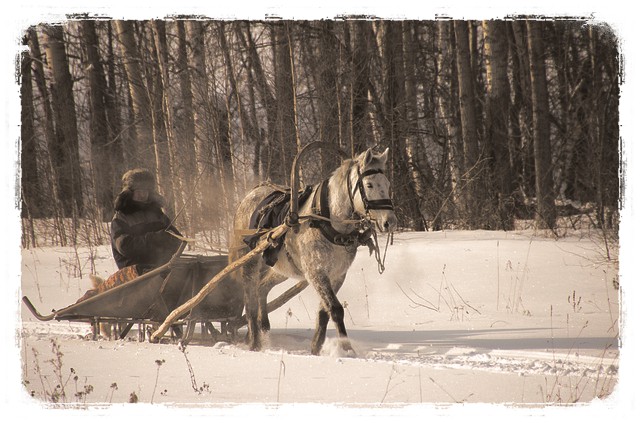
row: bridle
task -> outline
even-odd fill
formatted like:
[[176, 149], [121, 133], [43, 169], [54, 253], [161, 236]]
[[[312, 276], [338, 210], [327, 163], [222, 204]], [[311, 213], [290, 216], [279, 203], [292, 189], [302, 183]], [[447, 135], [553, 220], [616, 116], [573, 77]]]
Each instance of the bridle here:
[[[351, 184], [351, 170], [347, 179], [347, 188], [352, 210], [352, 216], [358, 219], [343, 220], [339, 221], [344, 224], [355, 224], [357, 227], [348, 233], [342, 233], [335, 230], [331, 223], [337, 221], [331, 217], [331, 213], [329, 207], [329, 200], [328, 185], [329, 179], [325, 179], [316, 189], [312, 201], [312, 208], [313, 212], [307, 217], [311, 218], [311, 227], [318, 228], [329, 241], [338, 245], [365, 245], [367, 240], [375, 233], [372, 222], [372, 218], [369, 212], [372, 210], [394, 210], [392, 199], [369, 200], [366, 195], [363, 183], [365, 177], [384, 172], [380, 169], [373, 169], [361, 173], [357, 167], [358, 177], [355, 187]], [[364, 216], [356, 210], [354, 199], [357, 191], [359, 192], [364, 205], [365, 211]]]
[[[351, 182], [351, 170], [347, 179], [347, 189], [352, 208], [352, 214], [359, 218], [355, 220], [342, 220], [340, 223], [355, 224], [356, 228], [348, 233], [338, 232], [332, 225], [333, 220], [329, 209], [328, 192], [328, 185], [329, 179], [326, 179], [316, 187], [312, 200], [312, 213], [304, 217], [309, 219], [309, 227], [318, 229], [327, 240], [336, 245], [343, 246], [354, 251], [360, 245], [368, 245], [370, 253], [375, 253], [375, 257], [378, 264], [378, 269], [380, 273], [384, 272], [384, 263], [386, 256], [386, 250], [389, 244], [389, 234], [387, 238], [387, 244], [384, 251], [384, 257], [380, 253], [376, 232], [373, 226], [370, 210], [395, 210], [391, 199], [369, 200], [366, 195], [363, 183], [365, 177], [384, 172], [380, 169], [372, 169], [361, 173], [357, 166], [358, 177], [355, 188]], [[357, 190], [359, 191], [365, 210], [364, 216], [356, 211], [354, 200]]]
[[389, 198], [385, 199], [371, 200], [368, 199], [365, 191], [363, 181], [366, 177], [377, 174], [385, 174], [381, 169], [370, 169], [360, 174], [360, 167], [356, 166], [358, 176], [355, 187], [352, 186], [351, 177], [347, 178], [347, 182], [349, 197], [354, 214], [359, 214], [356, 210], [354, 200], [356, 194], [356, 190], [358, 190], [365, 209], [365, 216], [361, 217], [369, 217], [369, 210], [394, 210], [393, 201]]

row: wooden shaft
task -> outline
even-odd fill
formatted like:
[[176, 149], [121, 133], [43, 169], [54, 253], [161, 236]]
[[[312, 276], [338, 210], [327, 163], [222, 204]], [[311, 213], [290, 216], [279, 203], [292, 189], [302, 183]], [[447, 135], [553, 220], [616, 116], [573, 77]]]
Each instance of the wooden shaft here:
[[171, 312], [157, 330], [151, 336], [149, 341], [156, 344], [159, 340], [169, 328], [178, 318], [194, 308], [198, 304], [219, 284], [222, 279], [245, 264], [255, 256], [260, 254], [270, 246], [274, 240], [279, 238], [284, 235], [289, 228], [284, 223], [268, 232], [261, 240], [256, 247], [244, 256], [230, 264], [204, 285], [202, 289], [192, 298]]
[[290, 288], [275, 299], [267, 304], [267, 311], [271, 312], [277, 309], [283, 305], [296, 295], [303, 291], [309, 284], [306, 280], [301, 280], [297, 284]]
[[[303, 291], [309, 284], [306, 280], [302, 280], [284, 292], [279, 296], [267, 304], [267, 312], [270, 313], [275, 310], [279, 308], [289, 301], [292, 298]], [[246, 325], [246, 313], [240, 317], [236, 319], [232, 322], [236, 328], [240, 328]]]

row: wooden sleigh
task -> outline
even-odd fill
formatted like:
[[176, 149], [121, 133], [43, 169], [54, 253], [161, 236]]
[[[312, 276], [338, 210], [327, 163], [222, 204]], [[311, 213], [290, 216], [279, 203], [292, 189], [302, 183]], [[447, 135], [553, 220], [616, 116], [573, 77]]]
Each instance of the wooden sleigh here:
[[[150, 342], [157, 342], [170, 327], [172, 336], [184, 344], [191, 342], [199, 323], [201, 336], [234, 340], [239, 329], [246, 324], [243, 314], [243, 287], [231, 277], [228, 268], [237, 268], [233, 263], [229, 265], [227, 255], [206, 256], [183, 254], [184, 244], [169, 262], [124, 284], [45, 315], [41, 314], [25, 295], [22, 299], [24, 304], [39, 321], [62, 321], [85, 322], [93, 325], [93, 338], [98, 339], [100, 324], [110, 324], [117, 328], [116, 338], [124, 339], [134, 325], [138, 325], [138, 341], [145, 341], [147, 329], [156, 328], [172, 315], [171, 323], [156, 337], [149, 336]], [[303, 290], [308, 284], [298, 283], [270, 303], [269, 308], [272, 312]], [[185, 307], [205, 289], [209, 288], [193, 307]], [[177, 315], [171, 313], [182, 307], [184, 311]], [[219, 323], [220, 330], [215, 328], [214, 323]]]
[[[39, 321], [61, 320], [91, 323], [94, 327], [93, 333], [94, 339], [99, 335], [99, 324], [112, 324], [119, 329], [116, 336], [123, 339], [135, 324], [139, 325], [138, 336], [141, 341], [145, 339], [145, 326], [153, 326], [163, 322], [170, 312], [194, 296], [206, 283], [227, 265], [227, 255], [207, 256], [182, 254], [187, 243], [183, 243], [177, 254], [167, 263], [124, 284], [45, 315], [40, 314], [26, 296], [22, 298], [25, 305]], [[238, 320], [242, 315], [243, 306], [242, 287], [231, 278], [226, 277], [204, 301], [184, 315], [173, 325], [174, 333], [186, 341], [190, 340], [198, 323], [202, 323], [203, 333], [233, 335], [237, 329]], [[220, 323], [219, 333], [213, 326], [214, 321]]]
[[[139, 330], [139, 340], [145, 340], [144, 325], [149, 325], [156, 330], [147, 337], [151, 343], [159, 342], [169, 329], [184, 343], [190, 342], [198, 323], [202, 324], [202, 333], [236, 336], [237, 330], [247, 323], [244, 315], [243, 285], [230, 275], [257, 255], [274, 246], [290, 229], [296, 231], [299, 223], [298, 208], [299, 183], [298, 178], [298, 160], [302, 155], [322, 148], [328, 148], [341, 157], [347, 157], [343, 152], [331, 144], [316, 142], [305, 146], [296, 157], [292, 166], [290, 209], [286, 221], [275, 228], [261, 231], [257, 242], [251, 251], [234, 262], [228, 263], [228, 255], [202, 256], [182, 254], [187, 242], [185, 242], [171, 260], [166, 264], [122, 285], [46, 315], [40, 314], [26, 296], [22, 298], [26, 306], [37, 319], [43, 321], [62, 320], [92, 323], [94, 327], [93, 333], [96, 338], [100, 323], [114, 323], [121, 327], [117, 337], [124, 338], [135, 323], [142, 326]], [[307, 287], [309, 282], [301, 280], [266, 305], [269, 313], [280, 307]], [[216, 322], [220, 323], [219, 333], [212, 325]]]

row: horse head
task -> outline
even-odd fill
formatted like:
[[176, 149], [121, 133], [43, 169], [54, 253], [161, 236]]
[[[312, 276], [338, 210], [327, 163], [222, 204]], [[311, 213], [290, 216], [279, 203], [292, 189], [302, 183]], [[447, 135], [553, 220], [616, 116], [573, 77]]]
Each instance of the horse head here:
[[355, 164], [352, 168], [349, 180], [349, 193], [355, 213], [362, 217], [366, 217], [375, 222], [378, 232], [392, 232], [396, 227], [397, 221], [390, 195], [390, 182], [384, 173], [388, 159], [389, 148], [381, 154], [375, 154], [370, 147], [355, 158]]

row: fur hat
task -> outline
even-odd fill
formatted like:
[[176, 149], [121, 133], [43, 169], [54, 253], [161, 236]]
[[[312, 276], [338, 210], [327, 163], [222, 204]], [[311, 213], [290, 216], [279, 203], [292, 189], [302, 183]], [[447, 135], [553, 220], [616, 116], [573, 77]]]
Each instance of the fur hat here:
[[137, 189], [148, 190], [154, 192], [156, 189], [156, 183], [155, 178], [152, 172], [146, 169], [141, 168], [138, 168], [127, 171], [122, 177], [122, 182], [123, 190], [128, 190], [133, 191]]

